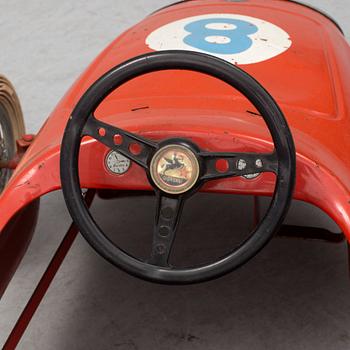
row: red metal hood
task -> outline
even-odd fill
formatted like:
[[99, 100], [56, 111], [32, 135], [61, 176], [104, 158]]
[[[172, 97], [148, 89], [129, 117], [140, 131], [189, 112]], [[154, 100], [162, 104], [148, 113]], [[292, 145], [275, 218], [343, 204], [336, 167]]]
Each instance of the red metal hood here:
[[[264, 31], [259, 35], [259, 30], [253, 40], [260, 41], [264, 44], [255, 51], [249, 50], [252, 59], [238, 61], [238, 65], [252, 75], [265, 86], [281, 105], [285, 104], [293, 108], [305, 109], [319, 113], [326, 117], [334, 117], [337, 112], [337, 102], [335, 80], [337, 67], [333, 59], [334, 36], [343, 36], [333, 23], [320, 14], [304, 6], [287, 1], [279, 0], [249, 0], [241, 2], [234, 2], [221, 0], [193, 0], [169, 7], [148, 17], [116, 39], [98, 59], [93, 67], [84, 87], [85, 89], [102, 74], [117, 64], [130, 58], [154, 50], [150, 45], [152, 34], [164, 26], [186, 19], [190, 22], [194, 22], [196, 18], [207, 15], [213, 18], [219, 15], [240, 15], [268, 22], [285, 32], [290, 38], [290, 47], [284, 52], [273, 57], [260, 61], [256, 58], [257, 63], [245, 64], [245, 62], [254, 60], [254, 56], [259, 56], [261, 52], [270, 50], [278, 45], [285, 46], [287, 42], [276, 39], [273, 33], [267, 38]], [[158, 49], [175, 49], [180, 47], [175, 43], [183, 41], [183, 36], [181, 32], [181, 24], [165, 29], [154, 41], [159, 41]], [[163, 95], [163, 90], [154, 91], [154, 87], [153, 91], [143, 90], [143, 94], [150, 93]], [[183, 48], [204, 51], [187, 45], [179, 46]], [[212, 52], [203, 50], [210, 54]]]
[[[324, 119], [334, 119], [344, 112], [344, 97], [342, 84], [346, 84], [348, 71], [344, 71], [349, 49], [340, 31], [329, 19], [307, 7], [283, 0], [249, 0], [241, 2], [234, 2], [222, 0], [193, 0], [169, 7], [150, 16], [127, 31], [114, 41], [101, 53], [80, 78], [58, 106], [56, 110], [71, 110], [85, 90], [102, 75], [116, 65], [128, 59], [154, 50], [149, 47], [146, 42], [152, 33], [164, 26], [180, 20], [197, 16], [222, 14], [247, 16], [265, 21], [278, 27], [289, 36], [291, 44], [287, 50], [271, 58], [255, 63], [238, 65], [257, 79], [274, 97], [288, 115], [288, 111]], [[130, 89], [124, 89], [120, 96], [133, 99], [135, 103], [132, 107], [136, 108], [143, 104], [139, 97], [186, 96], [191, 99], [202, 96], [213, 97], [233, 94], [232, 89], [217, 89], [217, 85], [203, 84], [201, 78], [195, 77], [189, 72], [186, 77], [168, 72], [161, 75], [171, 83], [166, 90], [163, 84], [157, 84], [157, 75], [140, 80], [139, 84], [130, 84]], [[62, 137], [57, 131], [63, 131], [69, 113], [52, 113], [53, 122], [48, 125], [54, 127], [58, 143]], [[262, 49], [281, 44], [270, 39]], [[163, 43], [179, 33], [170, 30]], [[262, 36], [258, 40], [269, 40]]]

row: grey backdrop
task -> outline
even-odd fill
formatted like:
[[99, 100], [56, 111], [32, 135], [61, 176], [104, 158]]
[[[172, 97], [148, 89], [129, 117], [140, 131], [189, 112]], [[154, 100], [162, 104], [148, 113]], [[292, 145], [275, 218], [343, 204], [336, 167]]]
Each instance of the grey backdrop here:
[[[238, 271], [220, 280], [199, 286], [173, 288], [153, 285], [134, 279], [115, 269], [98, 257], [84, 241], [79, 237], [27, 332], [19, 348], [24, 349], [218, 349], [350, 349], [350, 285], [348, 281], [345, 246], [292, 240], [274, 240], [258, 257]], [[140, 1], [111, 0], [89, 1], [0, 0], [0, 72], [8, 76], [16, 86], [22, 103], [28, 131], [36, 132], [60, 98], [86, 66], [108, 43], [124, 30], [154, 10], [173, 2], [156, 0]], [[70, 220], [59, 192], [44, 198], [37, 233], [23, 262], [8, 290], [0, 302], [0, 346], [4, 341], [60, 240]], [[350, 37], [350, 13], [348, 0], [311, 0], [307, 2], [325, 10], [336, 18]], [[124, 201], [121, 213], [140, 221], [152, 212], [139, 202], [140, 211], [133, 202]], [[103, 213], [103, 204], [98, 201], [94, 209]], [[204, 198], [202, 205], [208, 205], [210, 200]]]

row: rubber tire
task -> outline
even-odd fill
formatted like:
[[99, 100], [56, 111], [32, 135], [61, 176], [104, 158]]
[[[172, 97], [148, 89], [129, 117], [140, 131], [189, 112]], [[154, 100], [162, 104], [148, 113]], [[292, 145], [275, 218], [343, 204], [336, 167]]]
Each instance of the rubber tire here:
[[[0, 101], [1, 117], [6, 119], [5, 123], [5, 127], [10, 135], [11, 143], [9, 151], [9, 156], [12, 157], [16, 154], [17, 150], [16, 140], [22, 137], [25, 133], [25, 127], [23, 115], [19, 99], [17, 94], [13, 86], [9, 80], [4, 76], [0, 74]], [[1, 187], [0, 190], [1, 193]]]

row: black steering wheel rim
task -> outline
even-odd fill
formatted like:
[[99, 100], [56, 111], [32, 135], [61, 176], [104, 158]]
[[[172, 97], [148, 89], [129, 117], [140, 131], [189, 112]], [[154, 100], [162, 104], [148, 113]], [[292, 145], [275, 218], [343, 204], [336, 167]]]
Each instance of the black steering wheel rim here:
[[[172, 284], [185, 284], [202, 282], [219, 277], [235, 269], [246, 262], [261, 250], [267, 243], [282, 223], [288, 210], [292, 197], [295, 183], [296, 161], [294, 142], [288, 125], [282, 112], [270, 94], [251, 76], [236, 66], [215, 57], [200, 53], [184, 51], [164, 51], [150, 53], [134, 58], [112, 69], [94, 83], [84, 94], [74, 109], [65, 129], [61, 147], [61, 178], [62, 188], [67, 207], [74, 221], [85, 238], [96, 251], [108, 261], [125, 271], [140, 278], [154, 282]], [[206, 74], [222, 80], [240, 92], [251, 101], [264, 119], [271, 134], [275, 147], [275, 152], [278, 162], [275, 190], [270, 206], [265, 216], [259, 225], [243, 243], [226, 256], [212, 263], [198, 267], [179, 269], [174, 269], [156, 266], [139, 260], [129, 255], [117, 246], [107, 237], [94, 220], [85, 204], [81, 193], [78, 169], [78, 160], [81, 140], [85, 126], [90, 116], [104, 99], [113, 91], [128, 81], [138, 76], [157, 71], [174, 70], [188, 70]]]

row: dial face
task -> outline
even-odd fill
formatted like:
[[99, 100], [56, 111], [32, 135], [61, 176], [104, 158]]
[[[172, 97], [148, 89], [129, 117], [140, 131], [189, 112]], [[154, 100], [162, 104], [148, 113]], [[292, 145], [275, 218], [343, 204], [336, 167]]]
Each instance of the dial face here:
[[110, 151], [107, 155], [105, 159], [105, 165], [108, 171], [112, 172], [111, 173], [120, 175], [125, 173], [129, 170], [131, 163], [129, 159], [119, 153], [115, 151]]

